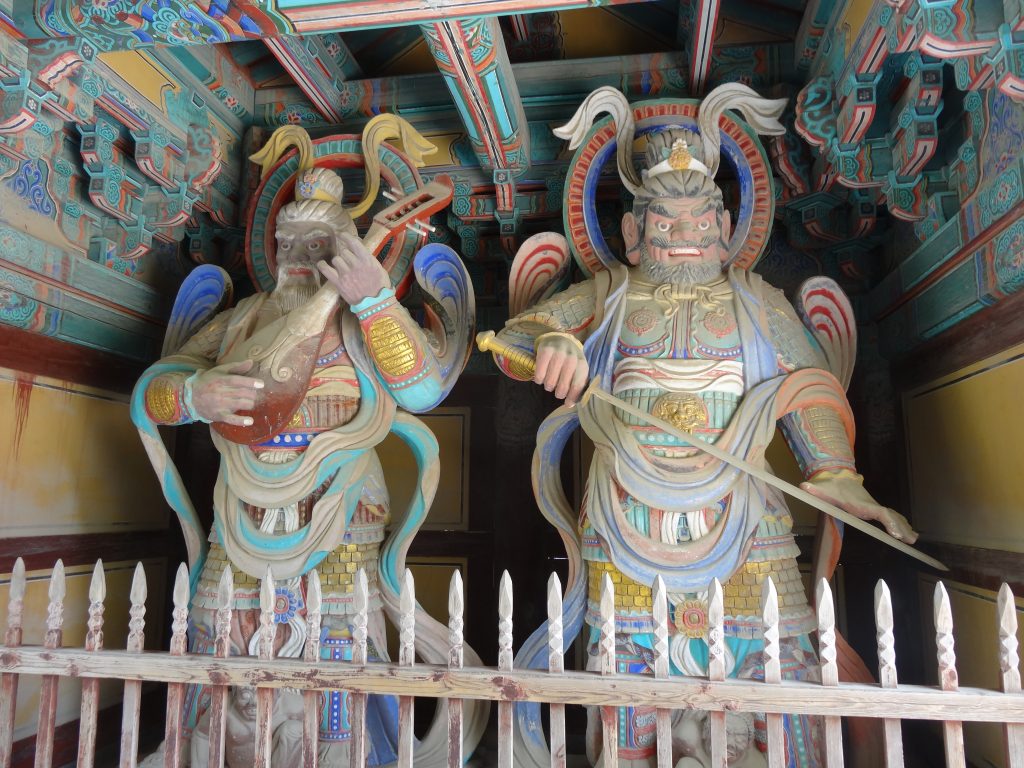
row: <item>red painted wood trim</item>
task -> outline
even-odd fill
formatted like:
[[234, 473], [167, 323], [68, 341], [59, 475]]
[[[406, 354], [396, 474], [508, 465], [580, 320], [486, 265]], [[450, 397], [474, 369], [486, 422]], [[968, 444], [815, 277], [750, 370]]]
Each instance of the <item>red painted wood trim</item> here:
[[1024, 553], [974, 547], [965, 545], [934, 542], [918, 542], [917, 546], [925, 552], [939, 559], [951, 569], [949, 573], [942, 578], [949, 579], [996, 592], [1004, 582], [1009, 584], [1015, 595], [1024, 595]]
[[0, 366], [33, 375], [44, 376], [121, 393], [129, 393], [146, 366], [109, 353], [8, 326], [0, 326]]
[[51, 569], [58, 558], [62, 559], [65, 566], [92, 565], [98, 558], [108, 562], [123, 560], [139, 560], [165, 556], [176, 569], [177, 562], [186, 560], [185, 547], [181, 535], [164, 530], [149, 531], [7, 538], [0, 539], [0, 573], [10, 573], [17, 557], [22, 557], [27, 570]]
[[925, 291], [973, 255], [976, 251], [999, 235], [1024, 215], [1024, 202], [1020, 202], [1010, 211], [987, 228], [983, 230], [967, 243], [953, 256], [912, 287], [900, 295], [893, 303], [877, 314], [874, 320], [880, 320], [890, 315], [906, 303]]
[[900, 391], [911, 389], [957, 371], [1024, 341], [1024, 290], [1012, 294], [994, 305], [978, 312], [917, 347], [911, 353], [894, 364], [892, 376]]

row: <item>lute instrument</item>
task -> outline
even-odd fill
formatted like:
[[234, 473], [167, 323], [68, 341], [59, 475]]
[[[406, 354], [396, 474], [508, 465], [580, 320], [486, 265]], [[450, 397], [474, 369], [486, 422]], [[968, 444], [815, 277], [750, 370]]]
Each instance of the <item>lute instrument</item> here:
[[[245, 375], [261, 378], [266, 385], [258, 392], [255, 408], [236, 412], [253, 419], [253, 423], [247, 427], [217, 421], [210, 426], [220, 434], [235, 443], [251, 445], [266, 442], [282, 431], [293, 417], [306, 395], [326, 325], [337, 309], [340, 299], [333, 284], [325, 283], [307, 303], [269, 324], [230, 349], [218, 362], [222, 364], [252, 360], [255, 366]], [[375, 257], [395, 234], [405, 228], [416, 234], [423, 234], [422, 224], [434, 213], [446, 207], [453, 197], [454, 188], [447, 176], [439, 177], [374, 214], [371, 224], [362, 242]]]

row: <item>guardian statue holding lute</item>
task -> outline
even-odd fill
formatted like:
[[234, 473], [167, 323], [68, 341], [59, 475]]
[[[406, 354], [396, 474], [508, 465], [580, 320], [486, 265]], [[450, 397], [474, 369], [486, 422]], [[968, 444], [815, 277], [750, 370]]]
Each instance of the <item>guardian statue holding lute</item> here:
[[[168, 498], [183, 526], [193, 580], [190, 619], [191, 651], [213, 652], [219, 578], [228, 563], [234, 572], [231, 636], [233, 654], [257, 654], [261, 581], [269, 568], [275, 584], [276, 658], [302, 657], [310, 572], [316, 568], [321, 586], [321, 658], [332, 662], [352, 659], [355, 574], [363, 568], [369, 583], [368, 651], [371, 660], [386, 660], [385, 615], [396, 621], [406, 552], [429, 507], [437, 485], [438, 446], [433, 434], [411, 414], [432, 409], [446, 396], [467, 360], [475, 314], [472, 286], [458, 256], [443, 244], [422, 245], [427, 218], [450, 202], [453, 188], [442, 179], [424, 185], [415, 168], [433, 147], [400, 119], [385, 114], [369, 122], [362, 136], [327, 137], [314, 143], [301, 128], [279, 128], [255, 159], [264, 171], [251, 208], [247, 245], [250, 273], [262, 291], [223, 310], [231, 286], [222, 270], [202, 266], [188, 277], [177, 298], [162, 359], [145, 371], [133, 394], [132, 413]], [[207, 421], [221, 461], [213, 502], [214, 524], [207, 538], [156, 427]], [[410, 507], [401, 516], [392, 511], [376, 447], [391, 432], [407, 443], [418, 463], [419, 479]], [[349, 696], [339, 690], [324, 693], [318, 744], [320, 766], [349, 766], [352, 739]], [[384, 766], [396, 761], [398, 706], [393, 697], [372, 697], [364, 716], [369, 766]], [[192, 738], [192, 766], [207, 765], [206, 692], [195, 686], [188, 694], [184, 727]], [[279, 765], [297, 765], [299, 744], [285, 691], [276, 694], [274, 760]], [[447, 661], [447, 630], [419, 609], [416, 616], [417, 653], [427, 662]], [[416, 748], [416, 765], [440, 766], [447, 756], [445, 711], [441, 706], [436, 722]], [[346, 209], [342, 179], [333, 167], [366, 167], [365, 199]], [[384, 173], [397, 201], [374, 214], [368, 231], [360, 240], [353, 220], [372, 208]], [[398, 300], [413, 278], [421, 286], [429, 327], [421, 328]], [[482, 733], [487, 708], [466, 703], [466, 750], [470, 752]], [[228, 734], [247, 734], [240, 706]], [[404, 153], [384, 142], [401, 137]], [[467, 663], [480, 661], [467, 647]]]

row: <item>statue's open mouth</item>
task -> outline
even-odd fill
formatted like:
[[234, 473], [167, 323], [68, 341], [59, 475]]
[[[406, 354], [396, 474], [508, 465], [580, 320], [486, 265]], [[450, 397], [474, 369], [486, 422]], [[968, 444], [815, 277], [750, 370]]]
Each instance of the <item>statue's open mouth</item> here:
[[680, 247], [678, 248], [673, 248], [668, 251], [668, 255], [671, 257], [700, 257], [702, 254], [700, 248], [690, 247]]

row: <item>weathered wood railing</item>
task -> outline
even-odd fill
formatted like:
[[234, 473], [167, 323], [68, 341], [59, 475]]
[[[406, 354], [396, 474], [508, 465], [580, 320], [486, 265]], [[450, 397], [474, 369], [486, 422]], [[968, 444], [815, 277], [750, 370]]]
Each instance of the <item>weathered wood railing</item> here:
[[947, 766], [965, 766], [962, 721], [1004, 723], [1007, 766], [1024, 768], [1024, 696], [1021, 692], [1015, 605], [1011, 590], [1004, 584], [998, 597], [1000, 692], [958, 686], [950, 603], [943, 584], [937, 583], [933, 608], [940, 686], [899, 685], [896, 677], [892, 606], [887, 586], [879, 581], [875, 599], [880, 684], [839, 683], [832, 594], [824, 580], [816, 589], [821, 683], [781, 681], [778, 634], [778, 598], [770, 578], [761, 593], [764, 628], [764, 682], [725, 678], [722, 587], [716, 580], [709, 591], [709, 658], [707, 678], [669, 676], [667, 597], [660, 579], [654, 584], [654, 676], [616, 674], [612, 585], [607, 575], [602, 588], [598, 672], [564, 671], [562, 653], [561, 586], [554, 574], [548, 583], [549, 671], [513, 669], [511, 580], [504, 574], [498, 596], [498, 668], [463, 667], [463, 599], [461, 578], [456, 572], [450, 586], [449, 658], [447, 666], [414, 664], [414, 583], [408, 571], [402, 583], [399, 663], [367, 663], [367, 581], [361, 570], [356, 577], [353, 663], [319, 662], [320, 590], [314, 570], [307, 596], [308, 641], [302, 659], [274, 659], [273, 580], [269, 572], [262, 582], [258, 656], [228, 656], [233, 582], [230, 568], [222, 573], [215, 624], [215, 654], [203, 656], [186, 654], [188, 571], [179, 567], [173, 593], [172, 634], [169, 653], [142, 652], [146, 590], [144, 570], [137, 567], [130, 595], [129, 637], [124, 652], [103, 648], [104, 570], [97, 562], [89, 592], [88, 629], [84, 649], [61, 648], [64, 613], [64, 568], [58, 560], [50, 581], [47, 629], [42, 647], [21, 645], [25, 571], [19, 558], [12, 575], [5, 645], [0, 652], [0, 768], [10, 767], [18, 676], [42, 676], [35, 764], [39, 768], [51, 766], [57, 687], [60, 677], [83, 678], [78, 766], [93, 765], [99, 679], [124, 680], [120, 766], [135, 766], [137, 760], [140, 683], [148, 680], [168, 683], [164, 766], [179, 766], [182, 756], [181, 712], [186, 684], [211, 685], [210, 765], [224, 765], [228, 686], [241, 685], [257, 688], [256, 766], [270, 766], [271, 718], [275, 690], [286, 687], [304, 691], [303, 766], [315, 768], [320, 710], [316, 690], [345, 689], [352, 695], [352, 765], [365, 765], [364, 715], [367, 693], [399, 696], [399, 766], [413, 766], [412, 700], [418, 696], [450, 699], [448, 764], [454, 768], [463, 764], [462, 698], [498, 701], [498, 765], [513, 766], [513, 701], [550, 703], [551, 766], [566, 765], [565, 704], [600, 706], [604, 730], [604, 767], [616, 766], [618, 707], [628, 704], [657, 709], [657, 766], [672, 766], [671, 710], [691, 708], [709, 711], [711, 764], [726, 766], [726, 712], [766, 713], [768, 765], [784, 765], [782, 713], [823, 715], [828, 768], [843, 766], [841, 717], [880, 718], [884, 724], [886, 766], [903, 766], [901, 719], [942, 721]]

